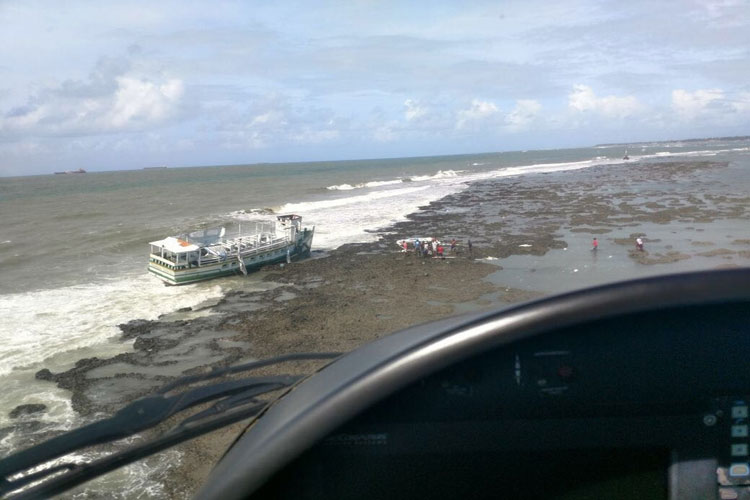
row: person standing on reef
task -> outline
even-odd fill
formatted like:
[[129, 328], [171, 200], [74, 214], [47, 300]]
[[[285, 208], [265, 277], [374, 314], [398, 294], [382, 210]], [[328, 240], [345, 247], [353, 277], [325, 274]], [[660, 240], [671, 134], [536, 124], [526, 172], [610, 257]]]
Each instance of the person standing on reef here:
[[450, 248], [451, 254], [454, 254], [456, 250], [456, 246], [457, 242], [455, 238], [452, 238], [450, 244]]
[[592, 251], [597, 251], [598, 249], [598, 241], [596, 237], [594, 237], [592, 243]]
[[637, 250], [642, 251], [644, 251], [643, 242], [642, 238], [641, 237], [637, 237], [636, 240], [636, 246]]
[[472, 258], [473, 256], [473, 252], [472, 241], [469, 239], [467, 243], [469, 252], [469, 254]]
[[421, 257], [421, 253], [420, 242], [417, 238], [414, 243], [414, 247], [416, 255]]

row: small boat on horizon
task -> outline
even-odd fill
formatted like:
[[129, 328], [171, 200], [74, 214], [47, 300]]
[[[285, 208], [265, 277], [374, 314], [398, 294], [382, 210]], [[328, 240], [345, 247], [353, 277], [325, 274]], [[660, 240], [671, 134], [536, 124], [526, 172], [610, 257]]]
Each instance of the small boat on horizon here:
[[72, 174], [84, 174], [88, 172], [82, 168], [80, 168], [76, 170], [63, 171], [59, 172], [54, 172], [55, 175]]
[[300, 215], [279, 215], [276, 221], [252, 221], [253, 229], [243, 232], [241, 225], [234, 237], [226, 238], [226, 228], [207, 229], [175, 237], [168, 237], [162, 240], [150, 242], [150, 250], [148, 270], [166, 283], [172, 285], [186, 284], [241, 273], [247, 275], [248, 271], [270, 264], [281, 262], [288, 262], [299, 257], [309, 255], [315, 227], [303, 229]]

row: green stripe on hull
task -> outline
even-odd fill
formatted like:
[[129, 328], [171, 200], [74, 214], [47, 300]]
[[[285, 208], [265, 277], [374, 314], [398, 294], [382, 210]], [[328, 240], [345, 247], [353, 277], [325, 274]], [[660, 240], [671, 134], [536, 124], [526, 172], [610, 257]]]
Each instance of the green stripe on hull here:
[[223, 270], [219, 269], [214, 271], [188, 275], [177, 275], [177, 276], [160, 271], [160, 270], [149, 267], [149, 272], [150, 272], [169, 284], [177, 285], [197, 282], [211, 279], [219, 277], [233, 275], [237, 273], [237, 269], [229, 269]]

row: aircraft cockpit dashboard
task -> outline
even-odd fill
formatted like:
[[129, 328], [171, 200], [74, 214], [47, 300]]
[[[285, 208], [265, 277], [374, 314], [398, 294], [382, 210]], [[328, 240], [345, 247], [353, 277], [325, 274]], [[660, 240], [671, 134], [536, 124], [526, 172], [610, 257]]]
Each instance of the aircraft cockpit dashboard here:
[[732, 270], [649, 278], [566, 294], [499, 311], [455, 318], [406, 330], [359, 349], [339, 359], [303, 383], [269, 409], [225, 455], [199, 496], [205, 498], [273, 497], [278, 498], [639, 498], [750, 499], [750, 444], [748, 410], [750, 406], [750, 270]]

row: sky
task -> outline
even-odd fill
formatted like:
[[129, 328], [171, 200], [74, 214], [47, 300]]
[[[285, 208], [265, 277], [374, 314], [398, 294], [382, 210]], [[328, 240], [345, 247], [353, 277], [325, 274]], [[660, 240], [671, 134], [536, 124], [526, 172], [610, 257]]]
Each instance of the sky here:
[[607, 0], [554, 1], [299, 1], [68, 1], [0, 0], [0, 176], [43, 174], [77, 168], [98, 171], [163, 166], [188, 166], [436, 155], [553, 148], [685, 138], [750, 135], [750, 6], [737, 0], [677, 1]]

